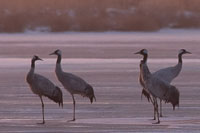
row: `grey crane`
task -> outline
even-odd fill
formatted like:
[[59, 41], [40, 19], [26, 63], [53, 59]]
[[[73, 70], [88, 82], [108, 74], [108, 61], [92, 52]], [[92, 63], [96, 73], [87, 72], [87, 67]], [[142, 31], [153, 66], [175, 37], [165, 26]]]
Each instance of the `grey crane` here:
[[[141, 86], [143, 87], [141, 97], [141, 99], [143, 94], [147, 99], [147, 100], [153, 104], [154, 106], [154, 100], [150, 93], [149, 92], [145, 87], [145, 84], [142, 78], [142, 73], [141, 64], [140, 62], [140, 66], [139, 81]], [[147, 63], [146, 60], [147, 62], [148, 54], [147, 55], [148, 51], [146, 49], [142, 49], [141, 51], [134, 53], [137, 54], [142, 54], [143, 56], [143, 60], [140, 61], [144, 61], [142, 62]], [[154, 108], [154, 121], [156, 118], [155, 105]]]
[[71, 73], [64, 72], [62, 69], [61, 64], [62, 54], [61, 50], [57, 50], [50, 54], [51, 55], [57, 55], [57, 59], [55, 71], [57, 78], [68, 92], [71, 94], [73, 101], [73, 119], [69, 121], [75, 121], [75, 101], [74, 94], [78, 94], [84, 96], [82, 97], [87, 97], [89, 98], [91, 103], [93, 103], [93, 98], [96, 102], [96, 99], [94, 93], [93, 87], [84, 80], [81, 78]]
[[[168, 67], [163, 69], [161, 69], [153, 73], [153, 76], [160, 78], [165, 81], [169, 83], [171, 83], [172, 80], [177, 77], [180, 72], [182, 68], [182, 55], [185, 54], [191, 54], [190, 52], [185, 50], [186, 49], [181, 49], [179, 50], [178, 59], [178, 64], [172, 67]], [[152, 102], [151, 96], [149, 94], [144, 88], [144, 83], [141, 82], [141, 77], [139, 77], [140, 83], [142, 86], [143, 87], [142, 94], [143, 95], [147, 97], [148, 101], [151, 101]], [[162, 118], [162, 100], [160, 100], [160, 115]], [[148, 52], [144, 49], [143, 49], [141, 53], [145, 52], [146, 53]], [[154, 114], [154, 118], [155, 120], [155, 116]], [[145, 59], [145, 56], [144, 57]]]
[[[190, 54], [192, 53], [184, 49], [180, 49], [179, 52], [178, 57], [178, 61], [177, 65], [174, 66], [161, 69], [153, 73], [153, 76], [157, 77], [164, 80], [165, 81], [169, 83], [171, 83], [173, 79], [175, 79], [179, 74], [182, 68], [182, 55], [185, 54]], [[162, 100], [160, 100], [160, 115], [162, 118]]]
[[157, 98], [158, 98], [165, 101], [167, 104], [168, 102], [171, 103], [173, 105], [173, 109], [175, 109], [175, 106], [179, 106], [179, 94], [180, 96], [178, 89], [174, 86], [169, 84], [168, 82], [164, 81], [164, 80], [152, 75], [148, 68], [147, 63], [146, 64], [148, 55], [147, 50], [144, 49], [140, 51], [135, 54], [140, 54], [144, 56], [144, 57], [140, 64], [141, 78], [141, 80], [144, 85], [144, 87], [147, 91], [153, 98], [154, 104], [154, 110], [156, 111], [158, 122], [157, 120], [157, 124], [160, 123], [159, 116], [158, 106], [157, 102]]
[[44, 115], [44, 105], [42, 97], [43, 96], [47, 97], [52, 100], [56, 103], [63, 107], [63, 97], [61, 89], [53, 84], [50, 80], [43, 76], [35, 73], [35, 61], [39, 60], [43, 60], [42, 59], [35, 55], [34, 55], [31, 62], [31, 68], [26, 77], [26, 80], [30, 87], [33, 93], [39, 96], [42, 104], [42, 110], [43, 120], [41, 124], [45, 124]]

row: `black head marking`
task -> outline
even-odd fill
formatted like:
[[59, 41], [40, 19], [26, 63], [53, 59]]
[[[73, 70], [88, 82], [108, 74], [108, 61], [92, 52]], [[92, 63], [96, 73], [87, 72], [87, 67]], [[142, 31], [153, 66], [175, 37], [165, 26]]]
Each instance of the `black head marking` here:
[[38, 60], [42, 60], [39, 56], [35, 55], [34, 55], [32, 59], [32, 60], [37, 61]]
[[180, 49], [179, 52], [179, 54], [190, 54], [192, 53], [184, 49]]
[[148, 53], [149, 52], [145, 49], [144, 49], [140, 50], [141, 51], [134, 53], [136, 54], [147, 55]]
[[61, 55], [61, 53], [62, 55], [61, 50], [58, 49], [56, 50], [52, 53], [49, 55]]

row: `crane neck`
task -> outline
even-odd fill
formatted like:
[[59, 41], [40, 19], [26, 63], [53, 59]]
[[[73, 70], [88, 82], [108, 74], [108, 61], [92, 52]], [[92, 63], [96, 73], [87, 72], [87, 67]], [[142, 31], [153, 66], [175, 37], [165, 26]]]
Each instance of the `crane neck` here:
[[143, 54], [143, 63], [146, 63], [147, 62], [148, 54]]
[[141, 64], [141, 69], [140, 67], [141, 71], [141, 78], [144, 80], [142, 81], [146, 81], [150, 78], [151, 74], [147, 65], [147, 64], [142, 61]]
[[61, 55], [58, 55], [57, 58], [57, 64], [60, 64], [61, 62], [61, 57], [62, 59]]
[[33, 68], [34, 70], [35, 66], [35, 60], [32, 60], [31, 63], [31, 68]]
[[62, 58], [61, 55], [59, 55], [57, 56], [56, 69], [56, 73], [59, 72], [57, 73], [62, 72], [61, 61]]
[[178, 55], [178, 63], [182, 63], [182, 55], [184, 54], [181, 53], [179, 54]]
[[29, 76], [33, 74], [35, 69], [35, 60], [32, 60], [31, 63], [31, 68], [28, 75], [29, 75]]

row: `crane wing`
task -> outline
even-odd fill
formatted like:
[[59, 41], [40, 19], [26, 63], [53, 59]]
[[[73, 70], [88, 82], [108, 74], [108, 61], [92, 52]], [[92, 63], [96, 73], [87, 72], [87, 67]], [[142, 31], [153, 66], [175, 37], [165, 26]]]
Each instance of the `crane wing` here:
[[174, 107], [179, 105], [179, 94], [180, 96], [178, 89], [174, 86], [171, 85], [167, 82], [161, 79], [155, 77], [151, 77], [151, 80], [147, 81], [146, 87], [148, 87], [148, 89], [151, 93], [152, 95], [161, 99], [168, 103], [169, 102], [173, 105], [173, 109]]
[[157, 98], [163, 99], [163, 97], [167, 90], [167, 87], [165, 83], [159, 81], [161, 81], [161, 80], [157, 78], [151, 77], [151, 79], [145, 81], [145, 88], [147, 88], [147, 90], [155, 97], [159, 97]]
[[50, 96], [52, 95], [54, 90], [55, 90], [55, 85], [48, 79], [43, 76], [38, 74], [34, 74], [34, 79], [32, 85], [35, 89], [35, 91], [38, 91], [35, 93], [40, 95], [41, 94], [46, 96]]
[[86, 80], [85, 82], [82, 78], [81, 78], [77, 76], [70, 73], [63, 73], [61, 78], [63, 79], [61, 80], [60, 80], [63, 85], [63, 86], [68, 87], [66, 88], [70, 91], [73, 91], [74, 94], [79, 94], [84, 93], [87, 86]]
[[164, 68], [157, 71], [152, 74], [154, 76], [162, 79], [163, 80], [164, 80], [169, 83], [171, 83], [173, 79], [177, 77], [181, 70], [182, 66], [182, 64], [177, 64], [176, 66], [172, 67]]

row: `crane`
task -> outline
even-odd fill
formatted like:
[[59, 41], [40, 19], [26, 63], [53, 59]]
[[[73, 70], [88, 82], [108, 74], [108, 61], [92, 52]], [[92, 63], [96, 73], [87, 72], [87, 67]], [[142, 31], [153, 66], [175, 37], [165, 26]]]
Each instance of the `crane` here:
[[165, 101], [166, 103], [170, 103], [169, 102], [173, 105], [173, 109], [175, 109], [175, 106], [179, 106], [179, 98], [180, 94], [178, 90], [175, 86], [171, 85], [167, 82], [159, 78], [160, 77], [153, 76], [149, 70], [149, 69], [146, 62], [147, 62], [148, 54], [146, 49], [144, 49], [140, 51], [135, 54], [140, 54], [144, 56], [144, 57], [140, 64], [141, 80], [144, 85], [144, 89], [148, 90], [147, 91], [153, 98], [154, 111], [156, 112], [158, 121], [155, 123], [159, 124], [160, 123], [159, 116], [158, 106], [157, 99], [158, 98]]
[[89, 98], [91, 103], [93, 103], [93, 98], [96, 102], [96, 96], [95, 98], [93, 87], [84, 80], [78, 76], [75, 75], [71, 73], [64, 72], [62, 69], [61, 64], [62, 54], [61, 50], [58, 49], [49, 55], [57, 55], [57, 59], [55, 71], [57, 78], [68, 92], [71, 94], [73, 101], [73, 119], [69, 121], [75, 121], [75, 101], [74, 94], [78, 94], [84, 96], [82, 97], [87, 97]]
[[[150, 93], [149, 92], [145, 87], [145, 84], [143, 80], [142, 79], [142, 73], [141, 64], [140, 62], [140, 66], [139, 81], [141, 86], [143, 87], [141, 97], [141, 99], [143, 94], [147, 99], [148, 101], [152, 101], [151, 102], [154, 106], [154, 100]], [[140, 61], [146, 63], [147, 63], [148, 53], [147, 55], [148, 51], [145, 49], [144, 49], [140, 50], [141, 51], [134, 53], [137, 54], [142, 54], [143, 56], [143, 60]], [[156, 119], [156, 115], [155, 106], [154, 107], [154, 121]]]
[[[182, 68], [182, 55], [185, 54], [190, 54], [192, 53], [184, 49], [180, 49], [179, 52], [178, 57], [178, 61], [177, 65], [174, 66], [161, 69], [153, 73], [153, 76], [158, 77], [169, 83], [171, 83], [173, 79], [175, 79], [179, 74]], [[162, 117], [162, 100], [160, 100], [160, 117]]]
[[27, 75], [26, 78], [26, 80], [29, 85], [31, 89], [34, 94], [38, 95], [41, 101], [42, 107], [42, 111], [43, 119], [42, 123], [38, 123], [41, 124], [45, 124], [44, 115], [44, 105], [42, 97], [43, 96], [47, 97], [52, 100], [56, 103], [63, 107], [63, 97], [61, 89], [53, 84], [50, 80], [43, 76], [35, 73], [35, 61], [39, 60], [43, 60], [42, 59], [35, 55], [34, 55], [31, 62], [31, 66], [30, 70]]

